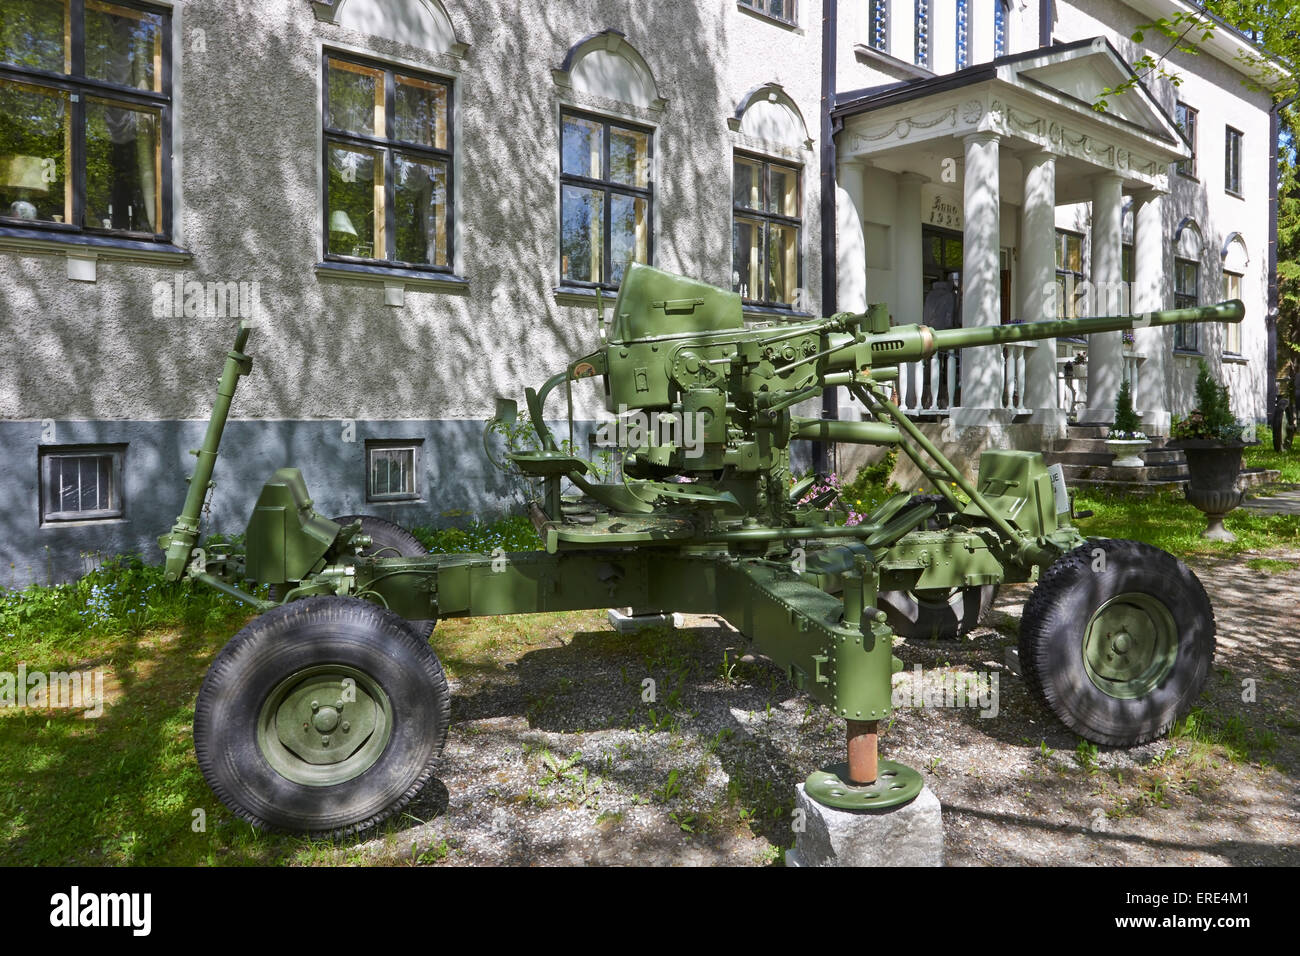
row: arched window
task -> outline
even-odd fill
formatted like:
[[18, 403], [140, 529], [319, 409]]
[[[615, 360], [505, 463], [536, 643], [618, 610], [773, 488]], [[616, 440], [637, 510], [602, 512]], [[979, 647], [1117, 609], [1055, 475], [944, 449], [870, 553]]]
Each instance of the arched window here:
[[[630, 262], [651, 263], [653, 256], [653, 155], [655, 127], [627, 117], [664, 110], [665, 104], [649, 66], [634, 47], [617, 31], [608, 30], [584, 38], [570, 49], [561, 66], [551, 72], [556, 85], [571, 92], [565, 99], [574, 104], [562, 106], [560, 119], [559, 218], [559, 269], [561, 285], [616, 289]], [[585, 108], [582, 101], [597, 101], [625, 105], [625, 117]]]
[[[1223, 300], [1242, 299], [1244, 277], [1249, 264], [1249, 253], [1244, 239], [1240, 232], [1233, 232], [1227, 238], [1221, 251], [1221, 257], [1223, 261]], [[1223, 349], [1226, 354], [1241, 355], [1243, 350], [1242, 341], [1242, 323], [1224, 323]]]
[[802, 256], [803, 164], [794, 156], [812, 146], [807, 129], [798, 107], [778, 84], [767, 84], [750, 92], [741, 102], [731, 128], [745, 137], [733, 157], [733, 181], [732, 286], [750, 306], [800, 309], [799, 292], [802, 285]]
[[[1174, 308], [1190, 308], [1201, 304], [1201, 255], [1203, 247], [1203, 237], [1200, 228], [1190, 216], [1181, 221], [1174, 235]], [[1179, 350], [1200, 351], [1197, 323], [1175, 325], [1174, 348]]]
[[969, 65], [969, 8], [970, 0], [955, 0], [955, 66], [958, 70], [963, 69]]

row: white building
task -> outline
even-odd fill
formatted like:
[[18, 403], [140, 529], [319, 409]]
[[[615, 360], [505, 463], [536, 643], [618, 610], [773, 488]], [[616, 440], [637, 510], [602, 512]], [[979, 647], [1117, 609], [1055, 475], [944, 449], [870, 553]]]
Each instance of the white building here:
[[[967, 355], [962, 367], [909, 370], [906, 404], [967, 453], [990, 441], [1044, 448], [1070, 411], [1057, 369], [1086, 347], [1091, 418], [1104, 418], [1123, 370], [1137, 377], [1138, 405], [1155, 431], [1186, 408], [1198, 356], [1229, 381], [1241, 416], [1265, 415], [1270, 95], [1247, 88], [1246, 40], [1219, 26], [1199, 57], [1172, 57], [1181, 87], [1160, 79], [1110, 97], [1106, 113], [1091, 109], [1097, 92], [1120, 83], [1144, 48], [1128, 39], [1142, 21], [1194, 9], [1180, 0], [1004, 0], [728, 0], [650, 5], [524, 0], [269, 0], [253, 8], [210, 0], [0, 0], [0, 484], [0, 586], [77, 574], [85, 552], [156, 555], [154, 540], [177, 514], [236, 317], [255, 320], [254, 374], [241, 385], [218, 465], [209, 528], [237, 531], [268, 473], [288, 463], [301, 467], [322, 511], [380, 513], [407, 526], [498, 508], [508, 487], [483, 457], [478, 436], [498, 394], [517, 394], [595, 342], [597, 292], [611, 300], [626, 262], [640, 260], [740, 290], [754, 320], [888, 303], [900, 322], [920, 321], [935, 280], [957, 280], [929, 309], [967, 324], [1040, 318], [1058, 275], [1066, 287], [1131, 275], [1138, 309], [1241, 295], [1248, 312], [1239, 336], [1207, 328], [1194, 340], [1146, 329], [1128, 349], [1118, 335]], [[595, 394], [578, 397], [589, 420], [601, 404]]]

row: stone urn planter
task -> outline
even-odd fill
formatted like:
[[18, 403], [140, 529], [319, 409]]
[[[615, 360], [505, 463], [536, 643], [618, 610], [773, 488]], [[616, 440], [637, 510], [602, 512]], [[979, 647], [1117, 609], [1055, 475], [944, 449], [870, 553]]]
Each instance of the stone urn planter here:
[[1221, 541], [1235, 541], [1235, 536], [1223, 524], [1224, 517], [1240, 504], [1244, 494], [1237, 485], [1245, 442], [1207, 439], [1181, 439], [1169, 443], [1167, 447], [1182, 450], [1186, 457], [1189, 473], [1186, 494], [1187, 501], [1207, 516], [1207, 527], [1201, 537]]
[[1142, 468], [1145, 464], [1141, 456], [1151, 443], [1150, 439], [1114, 439], [1106, 438], [1105, 443], [1108, 452], [1115, 456], [1110, 467], [1123, 468]]

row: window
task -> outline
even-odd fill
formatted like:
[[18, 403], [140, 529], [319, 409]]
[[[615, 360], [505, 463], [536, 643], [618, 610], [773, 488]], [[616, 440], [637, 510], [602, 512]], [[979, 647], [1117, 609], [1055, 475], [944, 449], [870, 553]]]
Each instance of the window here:
[[1227, 126], [1225, 136], [1225, 190], [1234, 195], [1240, 196], [1242, 192], [1241, 168], [1242, 164], [1242, 132]]
[[129, 3], [107, 3], [89, 0], [0, 0], [0, 224], [63, 233], [86, 233], [144, 239], [165, 239], [170, 231], [170, 15], [163, 9]]
[[[963, 266], [963, 237], [962, 233], [922, 226], [922, 261], [923, 298], [931, 291], [934, 282], [943, 281], [951, 283], [955, 292], [960, 289], [960, 277]], [[957, 316], [955, 323], [960, 325], [960, 320]]]
[[[1176, 257], [1174, 261], [1174, 309], [1189, 308], [1199, 305], [1199, 263], [1193, 260]], [[1174, 348], [1179, 350], [1198, 351], [1198, 325], [1194, 323], [1174, 325]]]
[[326, 259], [450, 271], [452, 260], [452, 90], [448, 80], [329, 53], [325, 54], [324, 129], [325, 194], [322, 212]]
[[959, 70], [969, 66], [969, 8], [970, 0], [955, 0], [956, 5], [955, 14], [955, 67]]
[[1197, 124], [1198, 112], [1184, 103], [1180, 102], [1176, 104], [1175, 113], [1176, 124], [1183, 133], [1189, 143], [1192, 155], [1188, 159], [1179, 161], [1176, 166], [1176, 170], [1180, 175], [1190, 178], [1196, 178]]
[[796, 18], [795, 5], [795, 0], [739, 0], [740, 5], [751, 9], [783, 22], [793, 24]]
[[367, 500], [374, 501], [413, 500], [421, 498], [419, 475], [421, 441], [384, 441], [366, 443], [367, 466]]
[[1056, 230], [1056, 241], [1057, 314], [1061, 318], [1077, 318], [1080, 312], [1079, 301], [1082, 294], [1081, 287], [1084, 280], [1082, 269], [1083, 236], [1078, 233]]
[[869, 39], [869, 46], [877, 50], [888, 53], [889, 4], [888, 0], [870, 0], [869, 7], [870, 30]]
[[1007, 34], [1009, 15], [1009, 0], [994, 0], [994, 57], [1000, 57], [1008, 53]]
[[801, 280], [800, 170], [756, 157], [737, 153], [733, 165], [733, 287], [747, 302], [775, 306], [793, 305]]
[[930, 60], [929, 37], [930, 0], [915, 0], [915, 21], [914, 38], [915, 42], [914, 55], [914, 62], [918, 65], [928, 67]]
[[561, 281], [567, 284], [616, 288], [627, 266], [632, 262], [649, 263], [652, 252], [651, 221], [652, 184], [651, 173], [653, 131], [598, 117], [574, 113], [563, 113], [561, 123], [560, 227]]
[[41, 489], [41, 521], [48, 522], [97, 520], [119, 518], [123, 513], [122, 486], [122, 463], [126, 445], [106, 446], [56, 446], [39, 449]]
[[[1242, 332], [1241, 323], [1223, 323], [1223, 332], [1224, 352], [1233, 355], [1242, 355]], [[1242, 282], [1243, 274], [1224, 271], [1224, 300], [1241, 299]]]

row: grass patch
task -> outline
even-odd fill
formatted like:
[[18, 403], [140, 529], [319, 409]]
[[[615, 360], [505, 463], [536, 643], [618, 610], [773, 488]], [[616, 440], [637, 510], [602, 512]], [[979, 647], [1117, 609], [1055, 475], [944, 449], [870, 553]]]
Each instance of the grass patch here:
[[1283, 573], [1296, 570], [1300, 566], [1297, 562], [1268, 558], [1256, 558], [1247, 560], [1246, 564], [1249, 569], [1261, 571], [1268, 573]]
[[1228, 515], [1224, 524], [1238, 537], [1235, 542], [1218, 542], [1202, 538], [1201, 533], [1206, 525], [1206, 518], [1178, 493], [1162, 492], [1141, 498], [1107, 490], [1081, 489], [1076, 492], [1075, 505], [1078, 510], [1093, 510], [1093, 517], [1078, 520], [1078, 526], [1087, 536], [1131, 539], [1148, 543], [1177, 555], [1214, 554], [1237, 554], [1245, 551], [1300, 546], [1300, 516], [1256, 513], [1239, 508]]
[[1244, 451], [1244, 467], [1272, 469], [1280, 472], [1279, 481], [1294, 484], [1300, 484], [1300, 444], [1295, 445], [1292, 449], [1275, 452], [1272, 446], [1272, 430], [1265, 426], [1258, 426], [1257, 431], [1258, 445], [1248, 446]]

